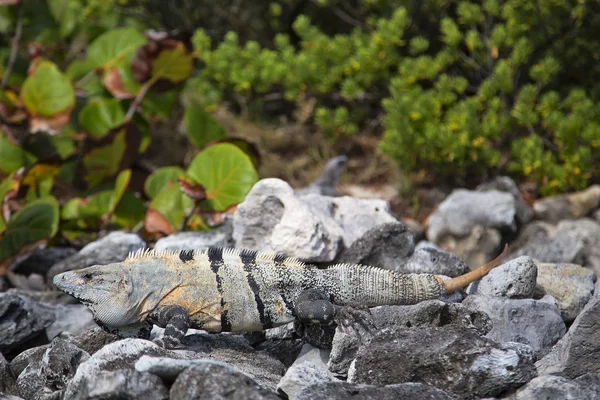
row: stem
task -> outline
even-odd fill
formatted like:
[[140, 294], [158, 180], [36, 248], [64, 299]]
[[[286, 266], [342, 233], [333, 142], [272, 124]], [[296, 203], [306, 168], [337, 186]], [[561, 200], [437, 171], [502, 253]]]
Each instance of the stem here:
[[125, 118], [125, 122], [129, 122], [133, 116], [135, 112], [141, 103], [144, 97], [150, 88], [157, 80], [153, 78], [146, 83], [140, 90], [131, 104], [126, 114]]
[[89, 72], [78, 81], [75, 83], [75, 87], [78, 88], [79, 88], [86, 83], [94, 76], [96, 75], [96, 71], [94, 70], [93, 70]]
[[192, 208], [188, 211], [184, 217], [180, 230], [180, 232], [184, 232], [185, 228], [191, 217], [195, 212], [198, 208], [200, 204], [200, 201], [194, 201], [194, 204]]
[[23, 5], [24, 0], [18, 3], [17, 18], [17, 23], [10, 54], [6, 70], [2, 78], [0, 85], [0, 89], [4, 89], [7, 84], [13, 68], [15, 63], [20, 41], [22, 35], [23, 19], [24, 6]]

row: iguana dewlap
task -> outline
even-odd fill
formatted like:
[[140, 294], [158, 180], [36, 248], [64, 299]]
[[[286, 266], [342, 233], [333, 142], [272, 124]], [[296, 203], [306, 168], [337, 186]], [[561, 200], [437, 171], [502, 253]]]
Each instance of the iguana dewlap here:
[[282, 325], [295, 320], [308, 323], [332, 323], [342, 306], [363, 308], [381, 305], [407, 305], [438, 298], [443, 295], [464, 287], [483, 276], [498, 264], [502, 255], [480, 268], [459, 277], [443, 281], [440, 277], [430, 274], [404, 274], [369, 266], [338, 264], [325, 269], [319, 269], [294, 258], [245, 250], [212, 248], [205, 251], [158, 252], [147, 250], [131, 254], [125, 261], [102, 266], [95, 266], [56, 275], [53, 281], [58, 288], [71, 295], [90, 308], [97, 323], [107, 330], [122, 336], [148, 337], [153, 323], [165, 328], [165, 344], [175, 346], [190, 327], [213, 332], [236, 332], [257, 331]]

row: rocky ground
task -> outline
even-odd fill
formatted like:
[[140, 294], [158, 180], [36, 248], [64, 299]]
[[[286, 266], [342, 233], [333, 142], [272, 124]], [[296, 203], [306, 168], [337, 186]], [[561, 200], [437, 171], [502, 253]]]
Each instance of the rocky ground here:
[[[261, 399], [368, 398], [391, 399], [600, 399], [600, 296], [595, 277], [600, 271], [600, 186], [589, 187], [586, 191], [540, 200], [531, 206], [524, 201], [512, 180], [503, 177], [473, 190], [455, 190], [441, 202], [423, 226], [412, 220], [397, 221], [385, 201], [323, 196], [316, 191], [295, 192], [285, 181], [267, 178], [256, 185], [231, 219], [214, 231], [175, 234], [157, 241], [155, 249], [194, 249], [209, 246], [235, 246], [290, 254], [322, 266], [335, 261], [369, 264], [403, 272], [432, 273], [454, 277], [496, 256], [507, 242], [511, 251], [504, 264], [460, 294], [411, 306], [382, 306], [371, 309], [376, 331], [347, 334], [337, 330], [330, 351], [304, 344], [291, 325], [253, 334], [209, 334], [198, 330], [188, 333], [180, 350], [166, 350], [143, 339], [120, 339], [97, 328], [87, 308], [48, 286], [53, 276], [64, 271], [118, 261], [147, 244], [136, 234], [114, 232], [80, 250], [48, 247], [34, 252], [14, 266], [6, 279], [0, 279], [0, 397], [11, 399], [211, 399], [220, 398]], [[153, 338], [162, 334], [155, 328]]]

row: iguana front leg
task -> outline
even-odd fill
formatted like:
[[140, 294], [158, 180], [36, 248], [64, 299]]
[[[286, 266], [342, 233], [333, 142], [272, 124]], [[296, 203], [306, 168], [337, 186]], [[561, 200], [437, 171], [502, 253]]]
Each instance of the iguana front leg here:
[[173, 349], [179, 347], [181, 341], [190, 327], [190, 316], [187, 310], [181, 306], [173, 305], [166, 306], [160, 306], [149, 315], [149, 320], [159, 326], [165, 328], [164, 334], [162, 338], [154, 340], [154, 342], [162, 347], [169, 349]]
[[304, 290], [298, 297], [295, 306], [295, 313], [298, 320], [304, 325], [303, 336], [310, 343], [318, 347], [329, 347], [333, 337], [334, 325], [332, 331], [331, 326], [335, 323], [346, 333], [356, 332], [361, 340], [359, 329], [352, 328], [357, 324], [361, 326], [365, 332], [369, 332], [376, 327], [371, 321], [369, 309], [358, 309], [348, 306], [340, 306], [332, 303], [326, 294], [314, 289]]

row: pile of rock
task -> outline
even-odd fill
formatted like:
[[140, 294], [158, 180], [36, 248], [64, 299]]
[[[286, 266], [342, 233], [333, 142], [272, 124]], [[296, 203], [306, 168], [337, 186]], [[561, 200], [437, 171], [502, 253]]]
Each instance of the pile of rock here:
[[[240, 247], [289, 254], [320, 265], [336, 262], [362, 263], [402, 272], [431, 273], [454, 277], [494, 257], [507, 242], [512, 250], [505, 263], [465, 291], [443, 299], [410, 306], [380, 306], [371, 310], [375, 331], [359, 327], [351, 335], [337, 330], [330, 349], [319, 349], [303, 343], [292, 326], [279, 327], [260, 334], [211, 334], [193, 330], [184, 338], [182, 349], [170, 351], [143, 339], [120, 339], [97, 328], [87, 308], [54, 290], [40, 290], [58, 272], [119, 261], [146, 244], [135, 234], [114, 232], [74, 253], [71, 249], [42, 249], [20, 262], [9, 282], [16, 287], [0, 293], [0, 393], [10, 399], [90, 399], [131, 398], [164, 399], [242, 398], [269, 399], [352, 398], [509, 399], [600, 399], [600, 298], [595, 290], [596, 274], [600, 273], [600, 187], [594, 186], [583, 192], [548, 198], [528, 206], [511, 180], [503, 177], [474, 191], [456, 190], [441, 203], [423, 228], [427, 239], [417, 243], [412, 229], [392, 216], [386, 201], [324, 196], [311, 190], [301, 194], [279, 179], [265, 179], [256, 184], [231, 220], [215, 231], [174, 234], [155, 243], [158, 249], [195, 249], [210, 246]], [[161, 336], [161, 329], [154, 328], [153, 337]]]

